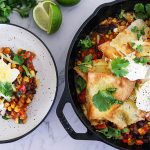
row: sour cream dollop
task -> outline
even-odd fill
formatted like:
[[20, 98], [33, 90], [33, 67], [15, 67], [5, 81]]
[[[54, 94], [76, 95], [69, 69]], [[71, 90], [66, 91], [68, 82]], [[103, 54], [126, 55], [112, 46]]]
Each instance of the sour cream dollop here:
[[133, 54], [129, 54], [131, 55], [126, 56], [126, 58], [129, 62], [129, 64], [126, 68], [126, 69], [128, 72], [129, 73], [125, 76], [123, 76], [129, 79], [129, 80], [134, 81], [140, 79], [145, 79], [149, 70], [150, 70], [150, 66], [148, 65], [144, 65], [140, 63], [136, 63], [133, 59], [134, 58]]

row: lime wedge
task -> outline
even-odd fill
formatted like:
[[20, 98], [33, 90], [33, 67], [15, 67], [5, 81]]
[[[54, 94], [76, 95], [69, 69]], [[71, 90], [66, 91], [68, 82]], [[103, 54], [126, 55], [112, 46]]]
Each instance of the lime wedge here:
[[58, 3], [64, 6], [72, 6], [77, 4], [81, 1], [79, 0], [56, 0]]
[[43, 30], [50, 34], [55, 33], [59, 28], [62, 22], [62, 14], [60, 8], [54, 3], [48, 0], [41, 2], [33, 9], [33, 16], [34, 20], [39, 27]]

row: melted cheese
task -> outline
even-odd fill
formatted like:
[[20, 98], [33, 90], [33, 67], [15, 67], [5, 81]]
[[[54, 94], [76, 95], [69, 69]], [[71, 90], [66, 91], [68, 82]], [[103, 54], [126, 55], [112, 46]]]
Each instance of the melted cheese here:
[[12, 83], [14, 80], [15, 82], [15, 80], [19, 74], [19, 70], [17, 69], [11, 69], [11, 65], [10, 67], [11, 64], [7, 64], [2, 60], [4, 59], [0, 59], [0, 82], [7, 82]]
[[[149, 48], [150, 50], [150, 45], [143, 42], [141, 41], [145, 41], [147, 39], [148, 33], [148, 32], [150, 29], [145, 23], [143, 20], [139, 19], [136, 20], [126, 29], [122, 32], [121, 32], [110, 42], [110, 46], [111, 46], [117, 50], [119, 52], [120, 52], [125, 55], [129, 54], [133, 52], [133, 49], [128, 46], [128, 44], [132, 42], [138, 43], [145, 46], [143, 48], [142, 56], [148, 55], [148, 57], [150, 52]], [[135, 26], [139, 29], [141, 30], [144, 26], [145, 35], [141, 37], [140, 41], [138, 41], [137, 37], [137, 33], [131, 31], [131, 29]], [[145, 47], [146, 45], [146, 49]], [[148, 53], [147, 51], [148, 49]]]
[[139, 90], [137, 92], [137, 96], [136, 105], [139, 109], [147, 112], [150, 111], [150, 80], [146, 82], [139, 88]]

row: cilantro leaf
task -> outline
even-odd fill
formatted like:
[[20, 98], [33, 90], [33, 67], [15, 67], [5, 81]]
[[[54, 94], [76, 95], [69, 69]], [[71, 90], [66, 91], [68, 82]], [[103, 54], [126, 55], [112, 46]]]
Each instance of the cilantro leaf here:
[[108, 138], [120, 139], [122, 137], [121, 132], [121, 130], [119, 129], [113, 128], [109, 126], [108, 127], [97, 132], [103, 133], [102, 134]]
[[76, 82], [77, 87], [81, 93], [86, 87], [86, 83], [85, 80], [81, 77], [79, 77], [81, 76], [77, 77]]
[[85, 56], [84, 60], [79, 66], [80, 70], [84, 73], [87, 73], [88, 71], [88, 65], [92, 65], [92, 54], [88, 54], [90, 55]]
[[135, 3], [134, 10], [136, 13], [142, 12], [140, 13], [145, 13], [144, 6], [142, 3], [137, 3], [136, 5]]
[[24, 62], [24, 58], [23, 57], [18, 55], [19, 54], [14, 54], [13, 61], [14, 61], [20, 65], [22, 65]]
[[123, 76], [125, 76], [128, 72], [126, 69], [126, 68], [129, 64], [129, 61], [125, 59], [119, 58], [120, 57], [117, 58], [113, 60], [112, 59], [111, 66], [111, 70], [113, 74], [114, 72], [114, 75], [118, 77]]
[[146, 4], [145, 8], [148, 15], [150, 16], [150, 4]]
[[137, 58], [139, 57], [135, 57], [133, 60], [137, 63], [140, 63], [144, 65], [148, 63], [149, 61], [147, 58], [143, 57]]
[[147, 4], [145, 5], [141, 3], [138, 3], [134, 5], [134, 9], [136, 18], [143, 19], [144, 20], [149, 18], [150, 16], [150, 4]]
[[3, 97], [8, 101], [9, 101], [12, 95], [13, 91], [12, 84], [8, 82], [2, 83], [4, 82], [0, 82], [0, 92], [2, 96]]
[[87, 49], [92, 47], [93, 45], [93, 44], [89, 36], [86, 36], [86, 38], [82, 40], [81, 39], [78, 45], [80, 47], [83, 49]]
[[93, 102], [95, 107], [99, 109], [99, 111], [105, 111], [109, 110], [112, 105], [115, 104], [122, 104], [123, 102], [118, 100], [113, 97], [111, 93], [106, 91], [107, 90], [102, 90], [104, 91], [99, 91], [98, 93], [93, 96]]
[[11, 118], [5, 114], [5, 115], [1, 117], [5, 120], [9, 120]]

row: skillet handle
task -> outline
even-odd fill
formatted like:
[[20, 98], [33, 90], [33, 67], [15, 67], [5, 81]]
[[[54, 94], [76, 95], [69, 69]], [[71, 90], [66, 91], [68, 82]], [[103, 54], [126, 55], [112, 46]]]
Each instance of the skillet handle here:
[[64, 107], [66, 103], [70, 103], [69, 100], [71, 98], [67, 88], [65, 88], [65, 89], [58, 105], [57, 108], [56, 112], [59, 119], [61, 123], [67, 132], [73, 139], [80, 140], [100, 140], [94, 135], [93, 134], [93, 133], [87, 129], [87, 132], [85, 133], [76, 133], [71, 126], [67, 120], [63, 112]]

